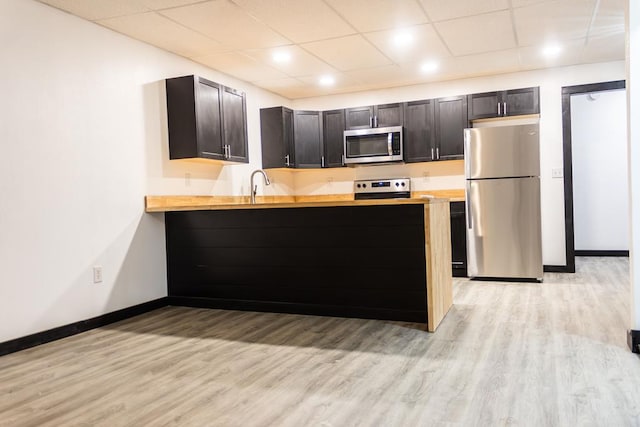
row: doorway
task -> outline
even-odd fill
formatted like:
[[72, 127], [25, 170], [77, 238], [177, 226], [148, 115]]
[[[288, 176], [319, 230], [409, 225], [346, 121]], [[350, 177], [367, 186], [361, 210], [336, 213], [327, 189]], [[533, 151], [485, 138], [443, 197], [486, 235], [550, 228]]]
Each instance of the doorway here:
[[[620, 126], [620, 118], [607, 108], [620, 108], [620, 100], [624, 97], [625, 81], [615, 81], [602, 83], [563, 87], [562, 93], [565, 214], [566, 266], [565, 272], [575, 272], [575, 255], [628, 255], [628, 197], [626, 167], [626, 137], [607, 130], [612, 126]], [[624, 135], [626, 135], [626, 98], [622, 105]]]

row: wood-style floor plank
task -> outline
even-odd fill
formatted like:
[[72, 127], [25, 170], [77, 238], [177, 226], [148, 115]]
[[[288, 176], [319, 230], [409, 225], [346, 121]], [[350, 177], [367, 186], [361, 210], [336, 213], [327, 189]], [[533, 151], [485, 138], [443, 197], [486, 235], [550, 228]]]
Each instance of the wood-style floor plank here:
[[24, 351], [0, 357], [0, 426], [445, 426], [640, 426], [640, 359], [626, 348], [626, 331], [629, 314], [629, 266], [626, 258], [577, 258], [577, 274], [547, 273], [542, 284], [530, 283], [480, 282], [455, 278], [454, 305], [435, 333], [427, 333], [423, 325], [383, 321], [170, 307]]

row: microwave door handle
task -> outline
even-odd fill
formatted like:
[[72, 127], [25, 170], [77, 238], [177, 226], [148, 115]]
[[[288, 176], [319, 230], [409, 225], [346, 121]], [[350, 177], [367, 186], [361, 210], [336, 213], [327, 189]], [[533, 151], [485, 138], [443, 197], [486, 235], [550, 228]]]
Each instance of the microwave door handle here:
[[391, 156], [393, 155], [393, 144], [392, 146], [393, 138], [393, 134], [394, 133], [390, 132], [387, 134], [388, 150], [388, 155]]

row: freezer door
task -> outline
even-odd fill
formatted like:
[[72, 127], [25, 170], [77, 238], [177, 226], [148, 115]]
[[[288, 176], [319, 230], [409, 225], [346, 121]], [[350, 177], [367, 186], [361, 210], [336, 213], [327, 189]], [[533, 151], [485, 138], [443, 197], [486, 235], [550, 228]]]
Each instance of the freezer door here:
[[470, 277], [516, 278], [541, 279], [543, 274], [541, 240], [540, 197], [540, 182], [538, 177], [527, 178], [476, 180], [467, 180], [467, 227], [468, 273]]
[[464, 144], [465, 174], [467, 179], [536, 176], [540, 176], [539, 137], [538, 124], [477, 128], [469, 128], [464, 130]]

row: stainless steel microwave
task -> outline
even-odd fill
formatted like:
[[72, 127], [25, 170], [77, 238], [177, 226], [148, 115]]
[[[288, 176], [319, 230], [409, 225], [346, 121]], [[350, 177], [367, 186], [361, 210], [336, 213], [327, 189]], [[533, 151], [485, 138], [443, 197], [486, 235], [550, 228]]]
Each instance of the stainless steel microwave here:
[[350, 130], [344, 131], [344, 154], [345, 164], [350, 165], [369, 163], [400, 162], [403, 161], [403, 130], [402, 126]]

